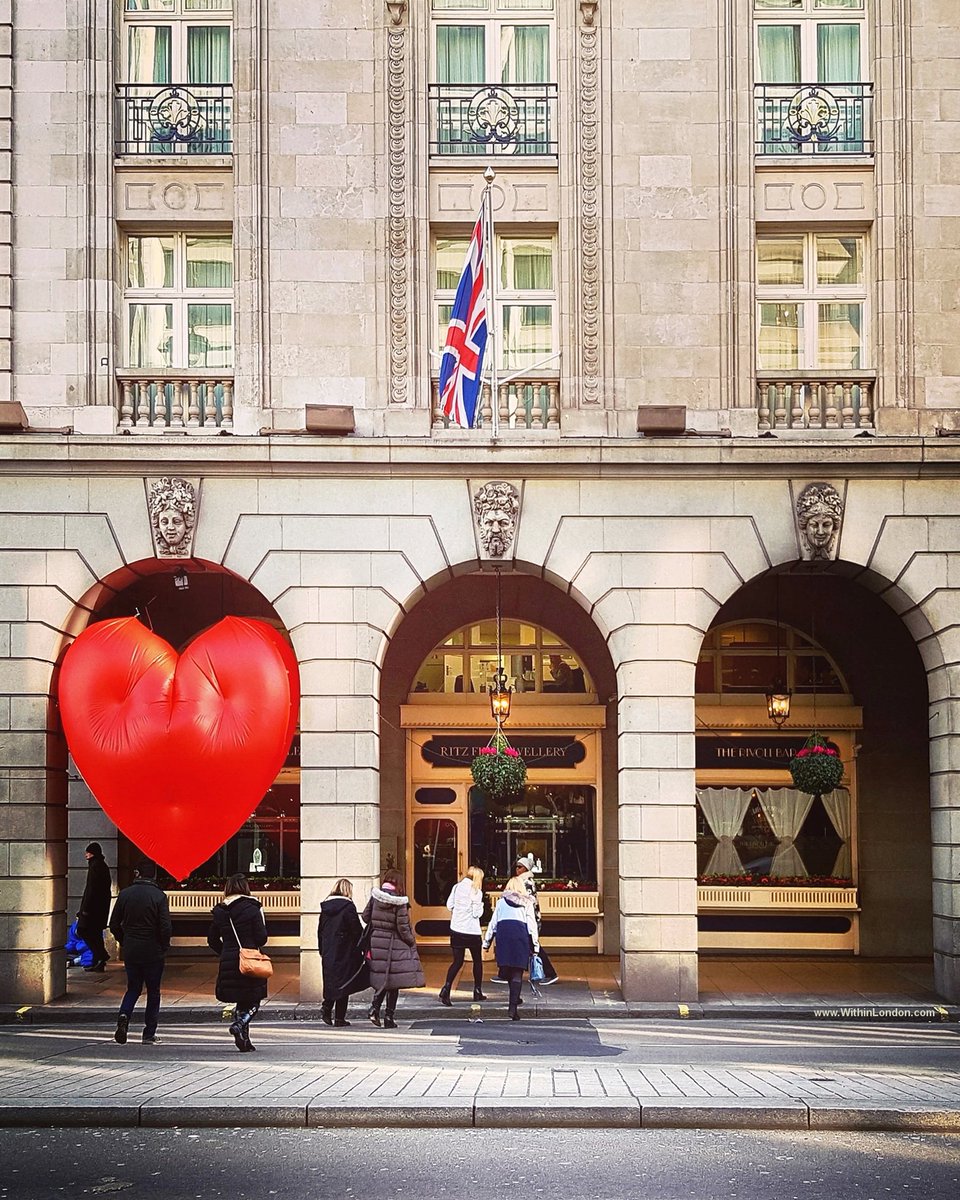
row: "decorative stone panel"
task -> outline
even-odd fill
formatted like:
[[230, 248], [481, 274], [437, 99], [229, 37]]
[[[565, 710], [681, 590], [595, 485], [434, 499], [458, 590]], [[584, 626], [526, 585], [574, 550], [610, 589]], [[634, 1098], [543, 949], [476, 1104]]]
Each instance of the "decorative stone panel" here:
[[172, 170], [163, 166], [150, 169], [118, 169], [115, 173], [115, 196], [117, 220], [121, 222], [140, 222], [153, 220], [174, 221], [179, 225], [201, 222], [208, 224], [212, 221], [232, 222], [233, 216], [233, 171], [199, 171], [191, 169]]
[[756, 171], [756, 216], [758, 221], [797, 221], [805, 228], [815, 224], [857, 221], [865, 224], [873, 222], [876, 214], [875, 191], [872, 171], [815, 170], [798, 168], [792, 171], [780, 170], [774, 171], [760, 170]]

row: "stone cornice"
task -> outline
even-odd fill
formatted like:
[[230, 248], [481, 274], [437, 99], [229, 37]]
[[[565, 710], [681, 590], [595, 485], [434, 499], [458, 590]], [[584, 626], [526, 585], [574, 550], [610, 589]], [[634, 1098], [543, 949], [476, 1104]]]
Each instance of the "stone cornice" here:
[[563, 439], [531, 436], [528, 431], [518, 438], [484, 439], [457, 436], [417, 439], [359, 438], [340, 439], [282, 435], [255, 438], [157, 437], [118, 438], [36, 433], [0, 437], [0, 475], [145, 475], [175, 472], [225, 476], [274, 474], [288, 476], [375, 474], [385, 476], [463, 476], [471, 470], [529, 478], [671, 477], [748, 478], [813, 476], [960, 479], [960, 439], [893, 439], [777, 441], [702, 437], [673, 440], [639, 439]]

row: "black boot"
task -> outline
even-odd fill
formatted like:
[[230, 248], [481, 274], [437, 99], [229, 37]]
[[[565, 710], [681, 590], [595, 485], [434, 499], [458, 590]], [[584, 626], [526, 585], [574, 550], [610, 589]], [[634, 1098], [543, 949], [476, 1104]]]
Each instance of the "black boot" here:
[[438, 997], [440, 1003], [445, 1006], [450, 1007], [452, 1006], [452, 1002], [450, 998], [451, 990], [451, 986], [449, 983], [445, 983], [440, 990]]
[[474, 1001], [485, 1001], [487, 998], [479, 986], [474, 986], [473, 997]]
[[333, 1024], [332, 1012], [333, 1008], [333, 1003], [324, 1001], [322, 1004], [321, 1019], [325, 1025], [330, 1026]]

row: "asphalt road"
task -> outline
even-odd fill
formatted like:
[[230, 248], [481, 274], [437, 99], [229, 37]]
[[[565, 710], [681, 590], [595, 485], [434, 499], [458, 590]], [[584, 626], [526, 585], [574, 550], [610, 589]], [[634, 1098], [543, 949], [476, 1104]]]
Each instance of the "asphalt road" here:
[[925, 1200], [955, 1200], [960, 1193], [960, 1136], [921, 1134], [831, 1134], [730, 1131], [644, 1131], [504, 1130], [65, 1130], [0, 1130], [0, 1200], [60, 1200], [65, 1197], [128, 1196], [133, 1200], [374, 1200], [502, 1197], [508, 1195], [563, 1200], [852, 1200], [883, 1200], [895, 1196]]

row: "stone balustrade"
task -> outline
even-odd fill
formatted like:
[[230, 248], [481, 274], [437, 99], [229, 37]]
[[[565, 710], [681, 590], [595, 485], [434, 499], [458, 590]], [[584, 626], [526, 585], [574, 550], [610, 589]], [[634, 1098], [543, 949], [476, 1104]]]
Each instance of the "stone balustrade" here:
[[233, 375], [221, 371], [199, 370], [180, 371], [165, 368], [154, 371], [123, 370], [117, 372], [118, 429], [144, 432], [231, 429], [233, 425]]
[[[528, 377], [516, 378], [507, 383], [499, 383], [497, 387], [499, 426], [500, 430], [558, 430], [560, 426], [559, 393], [560, 389], [559, 379], [555, 375], [548, 377], [533, 373]], [[493, 410], [490, 384], [483, 384], [481, 395], [478, 428], [489, 431], [492, 426]], [[438, 380], [432, 379], [432, 425], [434, 429], [445, 429], [449, 423], [440, 410]]]
[[874, 428], [874, 398], [876, 375], [875, 371], [766, 371], [757, 373], [756, 380], [759, 431], [794, 430], [859, 430]]

